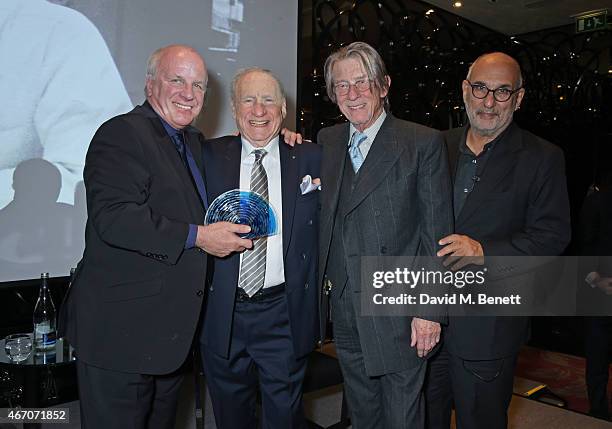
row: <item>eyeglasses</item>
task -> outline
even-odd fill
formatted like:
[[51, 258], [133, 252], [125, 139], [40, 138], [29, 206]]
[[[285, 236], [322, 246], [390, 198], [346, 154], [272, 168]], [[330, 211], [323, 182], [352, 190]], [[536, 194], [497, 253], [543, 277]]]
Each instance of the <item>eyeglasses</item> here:
[[508, 88], [501, 87], [496, 89], [489, 89], [486, 85], [482, 84], [473, 84], [468, 80], [466, 80], [471, 87], [473, 96], [479, 99], [485, 99], [491, 91], [495, 100], [499, 102], [505, 102], [509, 100], [511, 96], [522, 89], [522, 87], [513, 90]]
[[352, 83], [346, 81], [342, 81], [335, 84], [333, 88], [336, 95], [339, 96], [343, 96], [347, 95], [350, 91], [351, 86], [354, 86], [357, 92], [365, 92], [371, 88], [371, 83], [369, 79], [360, 79]]

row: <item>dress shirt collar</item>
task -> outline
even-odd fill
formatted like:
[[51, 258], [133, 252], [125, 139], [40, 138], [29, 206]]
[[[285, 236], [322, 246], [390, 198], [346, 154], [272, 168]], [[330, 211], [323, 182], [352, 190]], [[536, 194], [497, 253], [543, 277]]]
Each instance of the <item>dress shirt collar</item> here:
[[[383, 111], [372, 125], [364, 130], [363, 132], [367, 137], [366, 142], [371, 145], [375, 138], [384, 121], [387, 116], [386, 112], [383, 108]], [[350, 124], [348, 145], [350, 145], [351, 139], [353, 135], [357, 130], [352, 123]]]
[[[509, 132], [509, 131], [513, 126], [515, 122], [511, 122], [496, 138], [489, 142], [484, 145], [483, 150], [480, 155], [481, 155], [492, 149], [500, 143]], [[459, 150], [461, 153], [468, 154], [474, 156], [473, 152], [467, 145], [467, 135], [469, 130], [469, 126], [466, 127], [459, 145]]]
[[164, 128], [168, 135], [172, 138], [176, 135], [184, 133], [182, 129], [180, 130], [173, 127], [169, 124], [156, 112], [155, 112], [162, 124]]
[[266, 146], [262, 147], [256, 147], [246, 140], [244, 136], [241, 136], [242, 151], [241, 160], [252, 158], [253, 163], [255, 158], [254, 151], [260, 149], [264, 149], [267, 153], [266, 157], [264, 157], [264, 160], [269, 159], [279, 159], [279, 136], [277, 136], [271, 140]]

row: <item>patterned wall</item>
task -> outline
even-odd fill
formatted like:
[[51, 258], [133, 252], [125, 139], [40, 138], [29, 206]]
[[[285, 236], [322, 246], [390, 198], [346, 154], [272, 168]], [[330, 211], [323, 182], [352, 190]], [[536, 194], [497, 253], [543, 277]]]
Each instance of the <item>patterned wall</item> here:
[[588, 186], [593, 182], [596, 171], [612, 166], [612, 29], [575, 35], [571, 26], [513, 37], [506, 36], [422, 2], [409, 0], [359, 0], [353, 3], [339, 0], [314, 0], [302, 2], [303, 7], [312, 6], [312, 13], [304, 16], [303, 28], [312, 28], [312, 37], [302, 38], [303, 52], [311, 52], [313, 58], [305, 58], [301, 72], [301, 130], [308, 137], [314, 137], [320, 128], [344, 120], [339, 111], [327, 98], [322, 72], [325, 58], [337, 48], [357, 40], [366, 41], [376, 48], [384, 59], [392, 79], [390, 98], [392, 112], [399, 117], [442, 129], [463, 125], [465, 118], [460, 86], [470, 64], [480, 54], [496, 50], [504, 51], [518, 59], [523, 69], [527, 94], [515, 120], [524, 127], [562, 147], [566, 152], [570, 190], [574, 209], [578, 207]]

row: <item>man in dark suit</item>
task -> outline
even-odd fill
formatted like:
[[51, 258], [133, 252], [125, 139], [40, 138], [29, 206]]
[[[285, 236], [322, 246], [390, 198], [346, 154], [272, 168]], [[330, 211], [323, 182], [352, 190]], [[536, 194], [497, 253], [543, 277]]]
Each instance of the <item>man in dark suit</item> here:
[[[204, 370], [211, 396], [217, 427], [221, 429], [249, 429], [257, 427], [272, 429], [305, 427], [302, 406], [302, 384], [306, 367], [306, 357], [314, 348], [319, 335], [316, 277], [318, 241], [318, 191], [321, 150], [317, 145], [306, 143], [293, 147], [279, 143], [279, 131], [286, 112], [285, 95], [279, 80], [267, 70], [252, 68], [237, 73], [232, 84], [232, 105], [240, 135], [208, 141], [202, 145], [209, 201], [229, 190], [240, 188], [256, 192], [268, 199], [279, 219], [279, 234], [255, 239], [253, 250], [223, 258], [214, 258], [214, 273], [211, 278], [200, 340]], [[256, 399], [258, 386], [261, 393], [261, 427], [256, 420]], [[314, 182], [314, 186], [306, 187], [307, 182]]]
[[180, 368], [187, 359], [199, 320], [205, 285], [207, 254], [221, 256], [250, 247], [252, 242], [236, 235], [250, 231], [248, 226], [223, 223], [202, 227], [207, 197], [203, 179], [199, 171], [201, 164], [200, 133], [190, 125], [200, 111], [205, 93], [207, 76], [205, 64], [196, 51], [187, 46], [173, 45], [154, 51], [148, 62], [145, 92], [147, 101], [130, 112], [112, 119], [102, 125], [93, 138], [87, 155], [84, 175], [89, 216], [86, 228], [86, 247], [62, 311], [60, 324], [76, 351], [82, 422], [83, 428], [173, 428], [181, 376]]
[[612, 217], [612, 170], [604, 171], [597, 186], [592, 186], [590, 192], [585, 198], [580, 215], [578, 232], [576, 237], [579, 247], [580, 259], [579, 282], [577, 299], [579, 314], [587, 316], [584, 321], [585, 325], [584, 340], [586, 364], [586, 382], [590, 408], [588, 414], [610, 421], [608, 389], [610, 359], [609, 352], [612, 341], [612, 284], [612, 225], [610, 221]]
[[[570, 239], [569, 207], [562, 150], [522, 129], [512, 122], [514, 112], [519, 108], [525, 92], [519, 65], [514, 59], [502, 53], [491, 53], [480, 57], [473, 63], [462, 85], [463, 96], [469, 123], [466, 127], [448, 131], [446, 138], [454, 184], [455, 233], [441, 238], [440, 243], [444, 248], [437, 253], [456, 269], [467, 264], [486, 265], [488, 257], [509, 256], [552, 256], [561, 254]], [[443, 347], [431, 361], [427, 380], [428, 428], [449, 428], [452, 401], [456, 411], [458, 429], [499, 429], [507, 426], [507, 409], [512, 395], [513, 373], [519, 349], [527, 334], [528, 319], [524, 317], [466, 317], [449, 317], [448, 329], [443, 334]]]
[[439, 342], [440, 320], [435, 318], [366, 316], [361, 313], [361, 256], [435, 256], [438, 238], [452, 231], [452, 210], [448, 164], [442, 138], [437, 131], [412, 123], [400, 120], [385, 111], [390, 83], [383, 61], [373, 47], [361, 42], [356, 42], [332, 54], [325, 63], [325, 76], [328, 95], [337, 105], [349, 122], [320, 130], [317, 142], [323, 146], [321, 223], [319, 274], [324, 275], [323, 288], [331, 297], [331, 311], [336, 349], [345, 382], [345, 390], [353, 428], [422, 428], [424, 423], [422, 392], [426, 366], [425, 355]]

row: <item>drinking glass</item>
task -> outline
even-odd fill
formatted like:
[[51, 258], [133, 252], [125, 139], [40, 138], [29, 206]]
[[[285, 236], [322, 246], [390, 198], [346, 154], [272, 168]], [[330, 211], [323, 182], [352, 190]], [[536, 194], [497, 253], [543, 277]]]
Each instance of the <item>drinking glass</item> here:
[[10, 335], [5, 338], [5, 351], [10, 360], [17, 363], [24, 361], [30, 356], [32, 349], [32, 335], [28, 333], [19, 333]]

